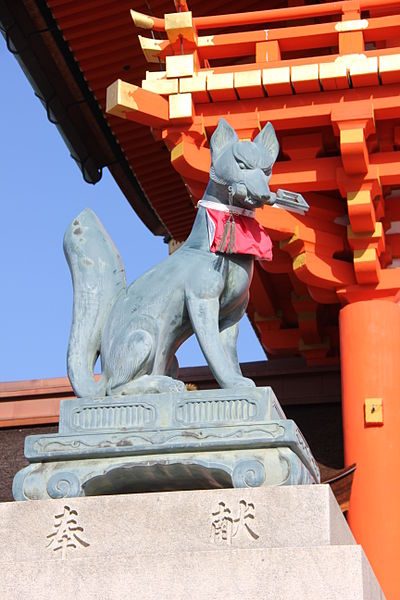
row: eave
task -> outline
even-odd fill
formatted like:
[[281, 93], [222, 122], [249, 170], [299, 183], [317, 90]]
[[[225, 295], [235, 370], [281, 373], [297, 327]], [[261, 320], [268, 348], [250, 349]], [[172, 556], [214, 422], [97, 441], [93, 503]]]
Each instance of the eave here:
[[154, 210], [146, 194], [138, 181], [95, 96], [91, 91], [46, 3], [39, 0], [34, 3], [25, 3], [21, 1], [10, 2], [0, 0], [0, 27], [8, 48], [14, 55], [45, 109], [49, 120], [56, 125], [72, 157], [79, 167], [86, 182], [95, 185], [101, 178], [103, 168], [108, 168], [130, 204], [147, 227], [156, 235], [168, 235], [169, 232]]

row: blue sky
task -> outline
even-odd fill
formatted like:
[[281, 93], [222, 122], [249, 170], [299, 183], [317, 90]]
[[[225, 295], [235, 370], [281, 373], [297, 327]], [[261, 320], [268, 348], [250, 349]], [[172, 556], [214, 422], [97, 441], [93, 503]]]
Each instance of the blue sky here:
[[[69, 271], [62, 249], [63, 234], [68, 225], [83, 208], [90, 207], [96, 212], [116, 244], [125, 263], [128, 283], [167, 255], [168, 249], [161, 238], [153, 236], [136, 216], [106, 168], [100, 182], [94, 186], [84, 182], [80, 171], [72, 159], [55, 126], [48, 121], [45, 111], [15, 59], [6, 48], [4, 40], [0, 35], [0, 70], [2, 81], [2, 93], [0, 97], [1, 133], [0, 156], [0, 192], [2, 221], [0, 237], [0, 275], [1, 279], [0, 314], [1, 349], [0, 354], [0, 381], [6, 381], [66, 376], [66, 354], [72, 310], [72, 288]], [[238, 347], [241, 361], [264, 360], [265, 355], [246, 317], [241, 322]], [[193, 337], [180, 348], [178, 355], [180, 366], [191, 366], [205, 364], [204, 358]]]

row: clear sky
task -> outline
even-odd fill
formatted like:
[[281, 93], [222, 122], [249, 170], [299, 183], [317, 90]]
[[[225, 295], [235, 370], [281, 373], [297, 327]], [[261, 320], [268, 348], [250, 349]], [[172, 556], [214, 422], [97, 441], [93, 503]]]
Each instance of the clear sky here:
[[[47, 119], [46, 113], [14, 57], [7, 51], [4, 39], [0, 35], [0, 67], [2, 90], [0, 97], [1, 142], [0, 147], [0, 190], [2, 222], [0, 232], [0, 275], [1, 279], [0, 310], [0, 381], [47, 378], [66, 375], [66, 354], [72, 310], [72, 288], [69, 270], [63, 254], [62, 242], [65, 229], [84, 207], [90, 207], [96, 212], [116, 244], [125, 263], [128, 283], [167, 255], [168, 248], [161, 238], [153, 236], [136, 215], [106, 168], [100, 182], [94, 186], [86, 183], [57, 130]], [[264, 360], [265, 356], [246, 316], [241, 322], [238, 346], [240, 361]], [[181, 366], [192, 366], [206, 363], [195, 339], [191, 338], [179, 350], [178, 359]]]

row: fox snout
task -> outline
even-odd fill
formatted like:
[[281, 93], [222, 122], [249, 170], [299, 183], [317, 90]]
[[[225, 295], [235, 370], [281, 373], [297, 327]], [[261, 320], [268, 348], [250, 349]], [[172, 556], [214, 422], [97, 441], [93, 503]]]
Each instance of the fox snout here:
[[271, 195], [268, 183], [269, 179], [263, 172], [261, 169], [254, 169], [252, 170], [242, 171], [240, 181], [231, 183], [232, 194], [235, 204], [248, 204], [252, 207], [259, 207], [269, 202]]
[[264, 204], [268, 201], [270, 197], [269, 180], [267, 176], [266, 176], [261, 169], [253, 169], [243, 173], [245, 176], [245, 185], [247, 189], [247, 196], [251, 199], [255, 200]]

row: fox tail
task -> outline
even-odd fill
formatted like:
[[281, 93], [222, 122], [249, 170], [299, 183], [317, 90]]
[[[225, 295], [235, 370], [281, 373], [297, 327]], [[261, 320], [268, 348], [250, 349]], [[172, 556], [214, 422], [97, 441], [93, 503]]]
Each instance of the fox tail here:
[[67, 372], [75, 394], [79, 397], [91, 396], [100, 397], [105, 395], [107, 383], [103, 374], [97, 382], [94, 377], [94, 367], [100, 353], [102, 332], [110, 310], [116, 299], [127, 288], [124, 265], [116, 247], [95, 213], [90, 209], [84, 209], [71, 223], [64, 236], [64, 252], [70, 269], [73, 286], [73, 315], [67, 355]]

